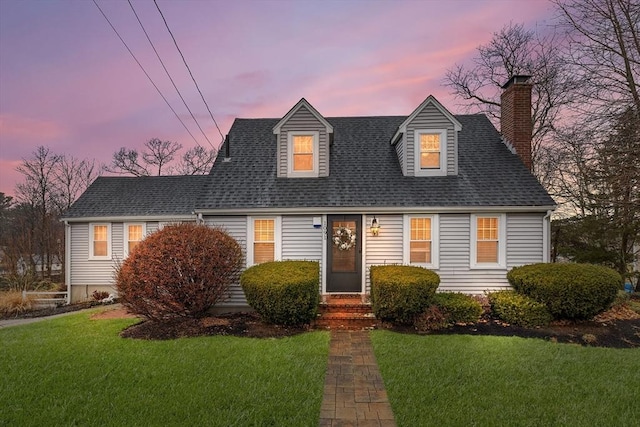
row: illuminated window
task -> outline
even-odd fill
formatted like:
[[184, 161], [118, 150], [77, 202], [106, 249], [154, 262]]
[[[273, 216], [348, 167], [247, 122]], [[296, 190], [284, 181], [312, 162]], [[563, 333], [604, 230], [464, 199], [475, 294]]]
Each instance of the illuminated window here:
[[90, 252], [89, 257], [95, 259], [109, 259], [111, 256], [111, 228], [110, 224], [90, 224]]
[[446, 175], [447, 139], [447, 133], [446, 129], [419, 129], [414, 132], [415, 173], [416, 176], [439, 176]]
[[289, 142], [288, 149], [288, 176], [293, 177], [317, 177], [319, 169], [319, 132], [288, 132], [288, 138]]
[[472, 215], [471, 220], [471, 242], [472, 246], [471, 261], [471, 267], [482, 268], [504, 267], [506, 258], [505, 253], [506, 249], [505, 224], [505, 215]]
[[413, 264], [434, 269], [438, 269], [439, 259], [438, 249], [439, 241], [439, 234], [438, 229], [439, 219], [438, 215], [404, 215], [403, 242], [403, 262], [407, 264]]
[[253, 264], [258, 264], [275, 260], [275, 219], [254, 219], [254, 232], [253, 255]]
[[410, 257], [410, 263], [431, 264], [431, 248], [432, 244], [431, 237], [431, 218], [424, 218], [411, 218]]
[[436, 169], [440, 167], [440, 134], [431, 134], [423, 133], [419, 135], [420, 137], [420, 165], [421, 169]]
[[312, 135], [295, 135], [293, 138], [293, 170], [296, 172], [313, 171], [313, 161], [314, 155], [313, 146], [314, 144]]
[[132, 251], [134, 247], [138, 245], [145, 235], [146, 230], [145, 224], [125, 224], [125, 250], [124, 252], [126, 257]]

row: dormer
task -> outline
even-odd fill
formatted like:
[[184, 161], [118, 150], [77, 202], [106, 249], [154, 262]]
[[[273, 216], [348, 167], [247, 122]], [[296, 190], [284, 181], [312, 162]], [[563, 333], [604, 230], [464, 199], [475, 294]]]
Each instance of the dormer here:
[[404, 176], [435, 176], [458, 175], [458, 133], [462, 128], [459, 121], [430, 94], [401, 124], [391, 140], [391, 144], [395, 147]]
[[303, 98], [273, 127], [273, 132], [276, 136], [277, 146], [277, 177], [299, 178], [324, 177], [329, 176], [329, 155], [330, 141], [333, 134], [333, 126], [308, 102]]

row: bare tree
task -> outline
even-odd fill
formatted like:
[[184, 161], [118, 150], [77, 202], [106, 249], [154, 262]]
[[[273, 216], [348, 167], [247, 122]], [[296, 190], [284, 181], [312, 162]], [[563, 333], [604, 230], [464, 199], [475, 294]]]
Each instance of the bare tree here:
[[176, 164], [176, 156], [183, 146], [177, 142], [163, 141], [157, 138], [153, 138], [145, 143], [143, 151], [139, 152], [134, 149], [121, 148], [118, 152], [114, 153], [112, 164], [106, 170], [113, 173], [128, 174], [135, 176], [169, 175], [178, 174], [190, 175], [208, 173], [214, 162], [217, 154], [215, 149], [207, 150], [199, 146], [188, 150], [184, 154]]
[[638, 85], [640, 77], [640, 3], [636, 0], [553, 0], [560, 15], [560, 28], [564, 30], [565, 41], [563, 55], [582, 83], [574, 88], [580, 102], [575, 105], [579, 113], [589, 115], [584, 124], [601, 125], [604, 121], [606, 133], [609, 127], [606, 123], [619, 116], [631, 106], [636, 114], [640, 114], [640, 89]]
[[533, 124], [532, 147], [532, 161], [535, 173], [544, 184], [548, 174], [541, 166], [547, 163], [544, 145], [550, 144], [548, 135], [554, 131], [558, 125], [563, 108], [571, 102], [571, 91], [568, 90], [574, 83], [558, 48], [559, 42], [555, 34], [551, 29], [545, 34], [525, 29], [523, 25], [510, 23], [494, 34], [490, 42], [477, 48], [477, 54], [471, 66], [457, 65], [446, 72], [445, 83], [457, 97], [463, 99], [468, 111], [482, 112], [486, 114], [497, 124], [499, 123], [501, 86], [515, 75], [531, 75], [533, 84], [532, 97], [532, 116]]
[[177, 172], [180, 174], [185, 175], [208, 174], [217, 156], [217, 150], [214, 149], [208, 150], [200, 146], [196, 146], [184, 153], [180, 162], [177, 167]]
[[90, 184], [101, 172], [95, 165], [95, 161], [79, 160], [69, 156], [55, 154], [48, 148], [41, 146], [36, 149], [31, 158], [23, 160], [16, 170], [23, 175], [24, 181], [16, 185], [16, 192], [18, 203], [13, 212], [11, 227], [11, 240], [7, 243], [11, 251], [26, 264], [28, 269], [35, 272], [39, 267], [42, 278], [51, 276], [53, 262], [58, 261], [63, 264], [64, 227], [59, 220], [60, 216]]

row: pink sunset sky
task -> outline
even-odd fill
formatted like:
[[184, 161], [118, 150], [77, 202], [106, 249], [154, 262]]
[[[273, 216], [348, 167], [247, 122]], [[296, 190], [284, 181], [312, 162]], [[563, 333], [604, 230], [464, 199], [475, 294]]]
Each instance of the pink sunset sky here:
[[[509, 22], [523, 23], [529, 28], [544, 28], [553, 16], [552, 4], [544, 0], [358, 1], [252, 0], [157, 0], [160, 7], [224, 135], [236, 117], [281, 117], [303, 96], [324, 116], [365, 115], [407, 115], [431, 93], [453, 113], [466, 112], [443, 84], [446, 70], [458, 63], [469, 63], [477, 48]], [[22, 176], [14, 169], [39, 146], [49, 147], [52, 152], [108, 164], [119, 147], [140, 148], [150, 138], [177, 141], [187, 149], [197, 145], [139, 68], [93, 2], [89, 0], [0, 0], [0, 191], [11, 196]], [[210, 147], [170, 84], [127, 1], [96, 0], [143, 66], [184, 121], [201, 146]], [[132, 0], [133, 5], [175, 81], [211, 142], [217, 146], [222, 140], [190, 78], [152, 0]]]

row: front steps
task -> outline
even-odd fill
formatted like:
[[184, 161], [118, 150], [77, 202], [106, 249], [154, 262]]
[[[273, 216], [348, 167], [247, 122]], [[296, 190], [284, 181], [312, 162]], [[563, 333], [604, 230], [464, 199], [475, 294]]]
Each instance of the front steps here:
[[359, 294], [332, 294], [323, 296], [323, 300], [319, 306], [318, 315], [314, 325], [316, 328], [325, 329], [359, 330], [374, 328], [378, 322], [373, 314], [371, 305], [368, 301], [363, 301], [363, 296]]

